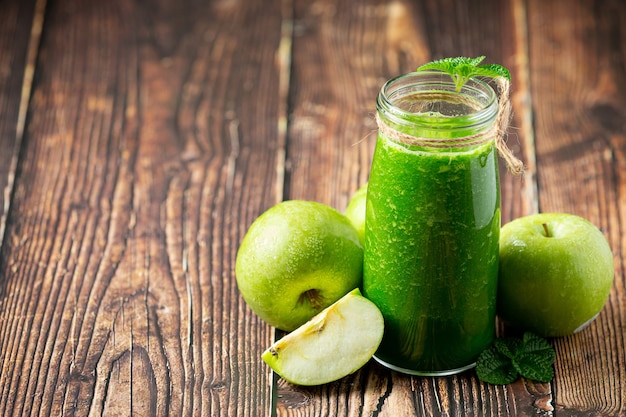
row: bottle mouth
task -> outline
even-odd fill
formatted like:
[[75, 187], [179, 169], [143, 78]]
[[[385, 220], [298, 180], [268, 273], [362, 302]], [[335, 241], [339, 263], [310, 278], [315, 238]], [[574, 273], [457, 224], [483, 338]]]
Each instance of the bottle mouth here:
[[399, 127], [406, 126], [413, 128], [423, 128], [429, 131], [448, 131], [456, 132], [461, 135], [465, 132], [475, 132], [488, 127], [494, 120], [498, 111], [497, 96], [493, 89], [485, 82], [479, 79], [470, 79], [458, 92], [452, 79], [448, 74], [437, 71], [425, 71], [404, 74], [391, 79], [384, 84], [377, 98], [377, 110], [387, 122]]

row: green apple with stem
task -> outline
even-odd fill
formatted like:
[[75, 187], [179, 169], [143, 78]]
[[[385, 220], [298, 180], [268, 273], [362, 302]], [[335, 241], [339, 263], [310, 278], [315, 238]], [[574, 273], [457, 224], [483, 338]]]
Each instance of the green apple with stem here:
[[245, 301], [257, 315], [272, 326], [287, 331], [292, 331], [349, 292], [361, 285], [362, 275], [363, 249], [356, 230], [345, 216], [330, 206], [313, 201], [291, 200], [275, 205], [262, 214], [252, 223], [242, 241], [237, 253], [235, 272], [238, 287]]
[[276, 373], [289, 382], [300, 385], [320, 385], [340, 379], [358, 370], [370, 360], [380, 344], [383, 336], [384, 322], [381, 312], [373, 303], [361, 295], [359, 289], [355, 289], [327, 308], [297, 329], [277, 341], [262, 354], [262, 358]]
[[367, 187], [367, 183], [358, 188], [357, 190], [352, 196], [347, 206], [346, 207], [345, 214], [351, 222], [357, 231], [362, 244], [364, 241], [366, 209]]
[[497, 302], [497, 311], [500, 318], [515, 327], [531, 331], [545, 337], [558, 337], [572, 334], [588, 325], [599, 313], [607, 301], [614, 278], [613, 255], [605, 236], [594, 224], [579, 216], [565, 213], [543, 213], [518, 218], [503, 226], [500, 235], [500, 260]]

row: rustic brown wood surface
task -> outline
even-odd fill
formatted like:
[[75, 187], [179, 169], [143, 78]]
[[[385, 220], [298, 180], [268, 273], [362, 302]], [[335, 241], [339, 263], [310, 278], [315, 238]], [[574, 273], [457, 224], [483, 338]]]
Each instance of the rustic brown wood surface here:
[[[1, 0], [0, 7], [0, 180], [2, 211], [0, 232], [0, 415], [7, 416], [535, 416], [626, 416], [626, 44], [626, 3], [620, 0], [345, 1], [321, 0], [183, 0], [81, 2], [73, 0]], [[375, 137], [374, 98], [384, 81], [434, 58], [483, 55], [512, 69], [514, 115], [508, 144], [526, 164], [524, 177], [513, 177], [501, 166], [503, 222], [538, 211], [567, 211], [588, 218], [603, 230], [615, 254], [615, 283], [605, 309], [591, 326], [575, 336], [550, 340], [557, 352], [554, 381], [543, 385], [524, 380], [502, 387], [480, 383], [472, 371], [446, 378], [411, 377], [392, 372], [372, 362], [353, 375], [327, 385], [302, 389], [278, 379], [259, 359], [276, 334], [250, 311], [237, 291], [234, 269], [237, 248], [252, 220], [281, 199], [313, 199], [343, 210], [355, 189], [367, 180]]]

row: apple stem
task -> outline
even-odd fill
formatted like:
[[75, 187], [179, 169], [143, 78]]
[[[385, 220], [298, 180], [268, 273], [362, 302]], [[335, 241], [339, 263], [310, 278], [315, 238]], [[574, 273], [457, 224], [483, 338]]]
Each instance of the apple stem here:
[[552, 237], [552, 236], [548, 228], [548, 227], [547, 223], [543, 223], [542, 225], [545, 232], [545, 236], [548, 237]]

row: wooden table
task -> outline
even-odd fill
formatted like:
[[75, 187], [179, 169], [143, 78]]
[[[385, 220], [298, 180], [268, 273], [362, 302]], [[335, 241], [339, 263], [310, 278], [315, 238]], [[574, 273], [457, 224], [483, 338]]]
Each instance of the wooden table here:
[[[626, 2], [619, 0], [347, 1], [323, 0], [158, 0], [152, 1], [4, 0], [0, 1], [0, 193], [0, 416], [441, 416], [626, 416]], [[534, 212], [566, 211], [588, 218], [606, 234], [615, 255], [615, 283], [605, 308], [593, 325], [575, 336], [552, 340], [557, 353], [554, 381], [545, 385], [522, 380], [507, 386], [481, 384], [472, 372], [445, 378], [410, 377], [389, 371], [372, 362], [360, 371], [335, 383], [311, 388], [296, 387], [274, 377], [259, 355], [274, 340], [274, 330], [256, 318], [238, 293], [234, 273], [236, 250], [248, 226], [263, 211], [283, 199], [313, 199], [343, 210], [352, 192], [367, 179], [375, 140], [374, 99], [384, 81], [434, 58], [483, 55], [512, 69], [514, 118], [507, 143], [527, 166], [523, 177], [513, 177], [501, 166], [503, 222]]]

